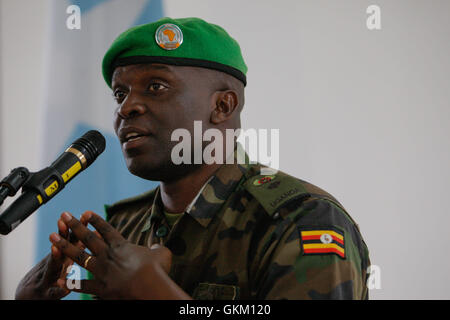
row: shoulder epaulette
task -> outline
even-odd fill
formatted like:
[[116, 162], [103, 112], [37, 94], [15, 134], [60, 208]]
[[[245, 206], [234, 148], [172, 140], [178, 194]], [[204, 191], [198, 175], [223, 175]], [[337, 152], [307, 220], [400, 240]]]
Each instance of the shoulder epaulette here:
[[146, 192], [139, 195], [121, 200], [111, 205], [105, 205], [105, 211], [107, 220], [108, 220], [123, 207], [132, 205], [137, 204], [143, 201], [153, 201], [153, 198], [156, 192], [157, 187], [154, 189]]
[[[305, 199], [311, 196], [301, 181], [289, 175], [279, 171], [272, 175], [263, 175], [259, 174], [260, 165], [254, 170], [250, 170], [246, 180], [243, 184], [243, 188], [247, 190], [261, 205], [270, 216], [274, 215], [278, 210], [289, 202], [295, 199]], [[254, 173], [258, 170], [258, 174]]]
[[288, 204], [295, 200], [299, 203], [308, 199], [325, 199], [331, 201], [339, 207], [345, 210], [342, 206], [331, 194], [312, 184], [282, 172], [278, 171], [272, 175], [268, 175], [254, 174], [260, 171], [264, 166], [256, 166], [250, 169], [246, 180], [243, 184], [243, 187], [257, 200], [271, 217], [282, 208]]

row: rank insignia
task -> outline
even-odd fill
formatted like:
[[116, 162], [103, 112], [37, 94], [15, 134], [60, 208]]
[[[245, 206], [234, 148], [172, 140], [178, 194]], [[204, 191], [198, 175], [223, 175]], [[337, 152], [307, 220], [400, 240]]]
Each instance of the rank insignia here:
[[345, 252], [344, 233], [336, 228], [330, 228], [326, 228], [320, 229], [319, 228], [313, 229], [303, 230], [305, 229], [300, 230], [301, 236], [301, 247], [304, 255], [331, 254], [335, 254], [342, 258], [345, 258]]
[[162, 48], [166, 50], [173, 50], [178, 48], [183, 42], [183, 34], [180, 28], [174, 24], [168, 23], [160, 26], [156, 31], [155, 37], [158, 45]]
[[257, 179], [252, 183], [256, 186], [260, 186], [264, 184], [268, 183], [274, 180], [276, 176], [274, 175], [268, 175], [270, 176], [265, 176], [262, 178]]

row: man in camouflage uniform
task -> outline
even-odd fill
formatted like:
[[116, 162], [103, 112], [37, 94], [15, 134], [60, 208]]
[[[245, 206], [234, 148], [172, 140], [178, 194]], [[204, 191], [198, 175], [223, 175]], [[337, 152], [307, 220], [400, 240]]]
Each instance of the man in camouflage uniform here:
[[[260, 165], [235, 165], [222, 166], [203, 189], [190, 208], [171, 227], [166, 219], [158, 188], [138, 197], [122, 201], [107, 209], [109, 222], [131, 242], [150, 247], [154, 243], [160, 243], [169, 248], [173, 255], [169, 276], [189, 294], [199, 299], [362, 299], [367, 297], [366, 272], [368, 265], [368, 252], [357, 227], [339, 203], [329, 194], [310, 184], [280, 172], [272, 176], [260, 176]], [[329, 235], [334, 231], [344, 238], [342, 256], [326, 248], [324, 253], [305, 253], [304, 247], [309, 243], [321, 244], [320, 238], [316, 240], [302, 239], [301, 233], [314, 231]]]
[[[81, 288], [73, 291], [94, 294], [101, 298], [193, 299], [367, 299], [366, 279], [369, 262], [368, 251], [357, 226], [337, 200], [318, 187], [281, 172], [262, 176], [262, 165], [237, 162], [242, 149], [238, 144], [229, 156], [234, 158], [232, 164], [193, 165], [176, 167], [169, 164], [167, 156], [173, 146], [169, 141], [169, 130], [177, 127], [177, 120], [185, 121], [179, 125], [192, 131], [192, 125], [188, 120], [202, 119], [207, 126], [221, 130], [240, 128], [239, 114], [242, 108], [246, 69], [238, 45], [221, 28], [197, 19], [165, 19], [132, 29], [119, 37], [105, 56], [103, 68], [106, 81], [113, 89], [119, 105], [115, 125], [128, 167], [132, 173], [147, 179], [161, 181], [160, 187], [134, 198], [124, 200], [106, 208], [107, 222], [89, 211], [79, 221], [66, 213], [58, 223], [60, 235], [51, 234], [52, 253], [23, 279], [16, 295], [20, 298], [59, 298], [69, 292], [59, 277], [63, 266], [75, 261], [93, 274], [94, 280], [84, 280]], [[213, 105], [190, 109], [183, 103], [182, 111], [170, 116], [170, 122], [155, 131], [166, 138], [152, 144], [141, 129], [125, 130], [131, 122], [146, 118], [156, 126], [168, 120], [164, 102], [171, 100], [170, 107], [177, 108], [170, 95], [180, 101], [180, 92], [188, 92], [195, 105], [202, 105], [202, 92], [217, 79], [222, 79], [219, 90], [211, 90], [205, 97], [215, 97]], [[159, 83], [149, 79], [165, 77], [166, 70], [176, 80]], [[214, 47], [228, 49], [227, 58], [208, 49]], [[84, 226], [91, 223], [99, 232], [95, 234]], [[69, 242], [69, 228], [79, 241]], [[184, 115], [187, 107], [194, 117]], [[45, 273], [43, 282], [35, 275]], [[146, 38], [149, 34], [155, 36], [155, 41]], [[159, 101], [154, 108], [150, 99]], [[93, 254], [84, 252], [86, 246]]]

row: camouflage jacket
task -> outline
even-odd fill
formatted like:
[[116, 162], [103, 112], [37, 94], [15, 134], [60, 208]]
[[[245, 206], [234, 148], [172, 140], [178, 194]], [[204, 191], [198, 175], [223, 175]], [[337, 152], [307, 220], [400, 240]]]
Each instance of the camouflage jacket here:
[[261, 165], [224, 164], [207, 183], [189, 210], [170, 228], [165, 218], [163, 206], [158, 188], [137, 197], [121, 201], [107, 208], [107, 219], [126, 238], [133, 243], [149, 247], [154, 243], [162, 243], [170, 249], [173, 255], [172, 265], [169, 275], [181, 288], [195, 299], [367, 299], [368, 295], [366, 284], [367, 269], [369, 262], [368, 251], [357, 226], [343, 208], [332, 196], [311, 184], [280, 172], [270, 176], [260, 176]]

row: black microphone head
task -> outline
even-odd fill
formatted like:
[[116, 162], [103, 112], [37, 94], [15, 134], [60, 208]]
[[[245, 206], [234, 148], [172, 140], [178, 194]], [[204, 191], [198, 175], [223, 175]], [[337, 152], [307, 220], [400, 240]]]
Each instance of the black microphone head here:
[[92, 143], [92, 144], [97, 150], [98, 154], [100, 154], [105, 150], [106, 142], [105, 138], [104, 137], [99, 131], [95, 130], [90, 130], [81, 137], [87, 140]]
[[80, 138], [75, 141], [72, 145], [72, 147], [83, 153], [87, 161], [87, 167], [105, 150], [106, 142], [105, 138], [100, 132], [95, 130], [91, 130], [86, 133]]

